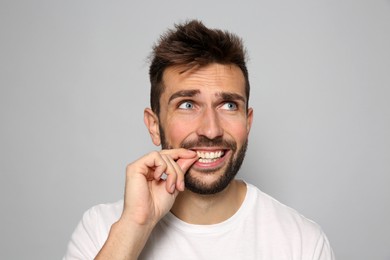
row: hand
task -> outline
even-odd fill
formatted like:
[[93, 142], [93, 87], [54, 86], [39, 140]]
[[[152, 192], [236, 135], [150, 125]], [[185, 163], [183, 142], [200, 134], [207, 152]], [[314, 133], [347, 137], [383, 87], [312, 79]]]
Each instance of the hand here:
[[[125, 195], [124, 198], [124, 207], [121, 218], [111, 226], [109, 235], [105, 243], [99, 252], [95, 259], [137, 259], [156, 223], [170, 210], [179, 191], [184, 191], [184, 175], [190, 167], [198, 158], [196, 152], [184, 149], [172, 149], [158, 152], [153, 152], [146, 155], [127, 166]], [[163, 173], [167, 174], [167, 180], [160, 180]]]
[[[159, 152], [153, 152], [146, 155], [129, 165], [128, 164], [126, 175], [126, 183], [123, 214], [122, 212], [121, 221], [130, 221], [138, 225], [147, 225], [152, 228], [171, 208], [179, 191], [184, 191], [184, 175], [190, 167], [198, 158], [196, 152], [185, 149], [173, 149], [169, 150], [163, 150]], [[167, 178], [165, 181], [160, 179], [163, 173], [167, 174]]]

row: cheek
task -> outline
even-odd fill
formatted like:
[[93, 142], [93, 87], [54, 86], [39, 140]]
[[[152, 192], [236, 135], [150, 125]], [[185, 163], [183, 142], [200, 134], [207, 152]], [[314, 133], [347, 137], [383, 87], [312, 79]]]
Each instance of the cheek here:
[[166, 128], [165, 137], [167, 139], [168, 143], [172, 145], [174, 147], [179, 147], [182, 142], [190, 135], [194, 132], [193, 125], [195, 125], [188, 122], [183, 122], [183, 120], [175, 119], [169, 121]]
[[247, 138], [247, 130], [246, 125], [237, 125], [230, 127], [228, 130], [229, 135], [231, 135], [235, 140], [238, 144], [240, 144], [244, 143]]
[[226, 134], [227, 134], [233, 138], [238, 143], [243, 143], [247, 138], [248, 134], [247, 127], [247, 123], [246, 119], [242, 118], [233, 118], [235, 119], [230, 118], [229, 120], [223, 120], [223, 126], [225, 133]]

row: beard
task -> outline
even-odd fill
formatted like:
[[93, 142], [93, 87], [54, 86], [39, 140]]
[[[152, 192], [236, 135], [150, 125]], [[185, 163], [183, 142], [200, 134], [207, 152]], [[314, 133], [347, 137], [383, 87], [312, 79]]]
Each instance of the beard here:
[[[180, 148], [189, 149], [193, 147], [225, 147], [231, 150], [232, 154], [233, 154], [229, 160], [225, 169], [221, 176], [217, 180], [210, 184], [205, 182], [198, 178], [194, 177], [191, 167], [185, 175], [185, 187], [189, 190], [195, 193], [203, 195], [209, 195], [218, 193], [224, 190], [236, 176], [244, 160], [248, 143], [248, 139], [246, 139], [242, 146], [238, 149], [235, 141], [227, 140], [222, 139], [222, 137], [218, 137], [214, 139], [210, 139], [204, 136], [199, 136], [197, 140], [188, 141], [184, 141], [180, 144]], [[169, 144], [166, 140], [164, 131], [160, 125], [160, 131], [161, 143], [162, 149], [173, 149], [172, 145]], [[206, 174], [213, 174], [213, 170], [204, 170], [203, 173]]]

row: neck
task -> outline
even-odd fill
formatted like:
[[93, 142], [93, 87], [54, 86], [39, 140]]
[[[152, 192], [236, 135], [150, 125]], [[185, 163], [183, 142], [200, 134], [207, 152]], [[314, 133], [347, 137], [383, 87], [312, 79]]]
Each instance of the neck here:
[[184, 221], [191, 224], [207, 225], [219, 223], [228, 219], [236, 213], [245, 199], [247, 186], [241, 181], [233, 180], [224, 190], [216, 194], [210, 195], [200, 195], [187, 190], [179, 194], [175, 201], [171, 211], [175, 216]]

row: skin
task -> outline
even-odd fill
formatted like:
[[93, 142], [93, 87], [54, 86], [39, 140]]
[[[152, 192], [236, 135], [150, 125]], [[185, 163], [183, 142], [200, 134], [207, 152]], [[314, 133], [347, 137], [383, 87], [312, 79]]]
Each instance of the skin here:
[[[245, 184], [236, 180], [231, 181], [222, 191], [211, 195], [198, 194], [185, 189], [184, 175], [188, 174], [204, 188], [211, 187], [224, 175], [229, 162], [237, 157], [237, 152], [247, 141], [252, 122], [253, 112], [251, 108], [246, 109], [245, 84], [244, 77], [240, 69], [234, 65], [223, 65], [214, 63], [207, 66], [185, 71], [179, 66], [166, 68], [163, 77], [165, 89], [160, 99], [161, 110], [159, 117], [149, 109], [145, 109], [144, 120], [154, 144], [158, 146], [164, 142], [170, 149], [150, 153], [128, 165], [126, 172], [126, 184], [123, 213], [120, 219], [112, 225], [108, 239], [95, 259], [137, 259], [154, 227], [165, 214], [170, 211], [179, 218], [189, 223], [200, 224], [213, 224], [226, 220], [236, 212], [244, 200], [246, 192]], [[237, 150], [222, 144], [211, 147], [205, 144], [196, 142], [201, 137], [206, 137], [211, 140], [222, 139], [236, 144]], [[197, 151], [206, 152], [223, 151], [224, 156], [205, 162], [200, 162]], [[161, 181], [160, 177], [165, 172], [168, 176], [167, 181]], [[182, 149], [183, 143], [191, 143], [190, 149]], [[161, 135], [160, 129], [164, 130], [164, 141]]]

